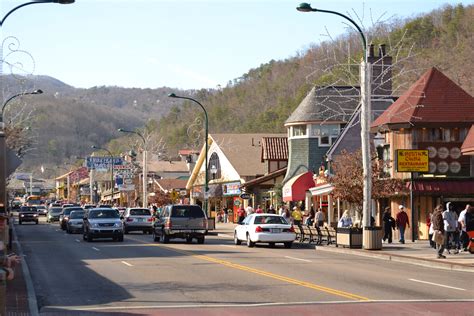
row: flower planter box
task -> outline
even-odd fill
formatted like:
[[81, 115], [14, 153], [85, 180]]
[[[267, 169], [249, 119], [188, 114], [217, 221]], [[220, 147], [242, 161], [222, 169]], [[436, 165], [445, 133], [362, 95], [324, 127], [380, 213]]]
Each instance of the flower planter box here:
[[338, 227], [337, 229], [336, 240], [336, 246], [340, 246], [352, 248], [362, 248], [362, 229], [360, 228], [349, 228]]

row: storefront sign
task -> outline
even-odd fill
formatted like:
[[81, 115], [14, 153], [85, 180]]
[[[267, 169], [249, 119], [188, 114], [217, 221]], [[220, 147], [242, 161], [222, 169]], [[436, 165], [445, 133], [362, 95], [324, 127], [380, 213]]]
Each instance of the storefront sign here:
[[250, 199], [251, 197], [252, 196], [248, 193], [242, 193], [241, 195], [240, 193], [240, 198], [243, 199]]
[[222, 185], [222, 189], [224, 197], [225, 196], [236, 195], [240, 195], [241, 193], [240, 186], [240, 182], [233, 182], [231, 183], [227, 183]]
[[124, 160], [120, 157], [114, 157], [113, 159], [110, 157], [97, 157], [89, 156], [91, 157], [86, 157], [86, 165], [88, 169], [93, 169], [102, 171], [103, 170], [107, 170], [113, 162], [114, 168], [115, 169], [116, 169], [118, 165], [122, 165]]
[[397, 172], [429, 172], [429, 159], [428, 150], [412, 150], [398, 149], [397, 152]]
[[122, 185], [118, 185], [119, 192], [120, 191], [134, 191], [135, 189], [135, 185], [133, 184], [120, 184]]

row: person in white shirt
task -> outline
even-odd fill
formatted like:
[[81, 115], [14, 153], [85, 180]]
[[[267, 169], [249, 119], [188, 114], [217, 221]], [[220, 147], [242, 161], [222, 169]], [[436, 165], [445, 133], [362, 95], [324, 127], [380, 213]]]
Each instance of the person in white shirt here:
[[352, 225], [352, 219], [349, 215], [349, 211], [347, 210], [345, 210], [343, 214], [338, 223], [338, 227], [351, 227]]
[[443, 213], [444, 226], [445, 232], [445, 247], [449, 254], [450, 253], [451, 245], [450, 238], [455, 245], [454, 255], [459, 252], [457, 248], [458, 240], [458, 217], [451, 202], [446, 202], [446, 209]]
[[469, 242], [469, 237], [466, 230], [466, 216], [467, 210], [471, 207], [468, 203], [465, 208], [460, 214], [458, 220], [460, 228], [460, 234], [459, 236], [462, 243], [462, 251], [467, 251], [467, 247]]
[[315, 219], [315, 223], [317, 226], [318, 227], [322, 227], [324, 224], [325, 217], [323, 212], [321, 208], [318, 208], [318, 211], [316, 212]]

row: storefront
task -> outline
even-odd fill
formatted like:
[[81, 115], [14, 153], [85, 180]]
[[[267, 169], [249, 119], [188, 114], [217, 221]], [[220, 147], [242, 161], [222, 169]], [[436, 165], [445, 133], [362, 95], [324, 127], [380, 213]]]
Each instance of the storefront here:
[[309, 193], [310, 188], [314, 187], [315, 183], [313, 179], [313, 173], [309, 171], [298, 175], [293, 177], [284, 184], [282, 189], [283, 201], [292, 203], [293, 202], [303, 201], [306, 208], [311, 205], [311, 196]]

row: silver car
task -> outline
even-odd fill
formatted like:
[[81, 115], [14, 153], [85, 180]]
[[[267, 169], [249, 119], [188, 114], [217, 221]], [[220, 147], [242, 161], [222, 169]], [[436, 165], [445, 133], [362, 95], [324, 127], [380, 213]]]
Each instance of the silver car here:
[[86, 212], [79, 210], [74, 210], [69, 214], [69, 218], [66, 224], [66, 232], [70, 234], [73, 233], [78, 232], [82, 233], [83, 229], [83, 225], [84, 213]]
[[83, 221], [83, 239], [89, 241], [87, 242], [92, 242], [94, 238], [111, 238], [115, 241], [124, 242], [123, 225], [119, 213], [115, 210], [111, 208], [93, 208], [88, 210], [85, 213]]
[[146, 208], [127, 208], [124, 213], [124, 233], [126, 234], [131, 231], [142, 231], [144, 234], [152, 232], [152, 218], [151, 211]]

